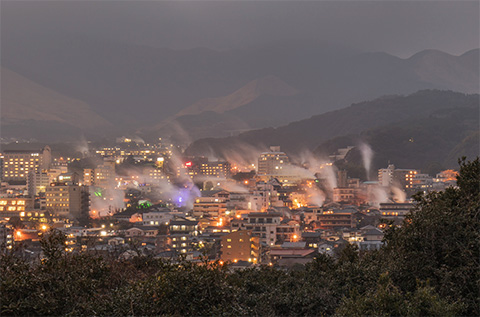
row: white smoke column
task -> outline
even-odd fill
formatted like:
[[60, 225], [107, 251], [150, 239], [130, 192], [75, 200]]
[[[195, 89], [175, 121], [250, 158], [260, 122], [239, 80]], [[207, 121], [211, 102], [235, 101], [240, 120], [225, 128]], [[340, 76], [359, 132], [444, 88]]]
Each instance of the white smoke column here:
[[333, 189], [337, 187], [336, 168], [333, 164], [325, 160], [318, 159], [312, 152], [308, 151], [303, 151], [299, 156], [295, 158], [298, 161], [303, 165], [306, 165], [308, 170], [314, 175], [319, 174], [321, 177], [326, 179], [330, 190], [333, 191]]
[[212, 184], [214, 188], [219, 187], [227, 191], [232, 192], [239, 192], [246, 193], [250, 191], [244, 186], [235, 182], [234, 180], [224, 178], [220, 178], [208, 176], [202, 176], [198, 177], [197, 175], [196, 180], [196, 182], [202, 182], [204, 183], [210, 181]]
[[[114, 189], [111, 185], [107, 190], [98, 190], [95, 193], [95, 188], [91, 187], [89, 188], [90, 192], [91, 204], [91, 214], [92, 218], [108, 216], [109, 213], [118, 210], [125, 208], [124, 197], [124, 191]], [[102, 193], [102, 196], [97, 196], [96, 193]]]
[[323, 202], [324, 203], [326, 198], [325, 193], [321, 190], [317, 188], [308, 188], [307, 190], [308, 200], [308, 204], [310, 205], [314, 205], [319, 207], [323, 206]]
[[82, 157], [88, 157], [90, 153], [88, 143], [84, 135], [83, 137], [83, 134], [78, 143], [75, 144], [75, 151], [80, 152], [82, 155]]
[[338, 186], [337, 184], [336, 169], [337, 168], [330, 164], [324, 164], [322, 169], [321, 170], [320, 174], [324, 176], [327, 180], [329, 184], [329, 185], [332, 190]]
[[288, 166], [284, 166], [283, 170], [285, 175], [289, 175], [297, 177], [299, 177], [302, 179], [308, 179], [312, 180], [316, 178], [314, 173], [307, 169], [300, 166], [294, 165], [286, 165]]
[[370, 180], [370, 174], [371, 166], [373, 155], [373, 151], [369, 145], [365, 143], [362, 143], [359, 145], [359, 149], [361, 152], [363, 162], [366, 173], [366, 176], [367, 180]]
[[406, 193], [402, 190], [399, 188], [395, 186], [393, 186], [392, 185], [391, 190], [393, 194], [393, 200], [398, 203], [404, 203], [406, 200]]
[[374, 186], [369, 193], [369, 195], [368, 199], [371, 203], [373, 205], [377, 207], [379, 207], [380, 203], [384, 203], [389, 202], [388, 194], [385, 188], [378, 186]]
[[161, 191], [161, 195], [166, 198], [169, 199], [176, 204], [185, 206], [189, 208], [193, 208], [193, 203], [196, 197], [201, 197], [201, 192], [195, 185], [193, 181], [189, 175], [188, 175], [183, 162], [179, 153], [174, 149], [171, 156], [170, 161], [175, 171], [180, 170], [182, 175], [178, 179], [179, 182], [183, 184], [183, 187], [178, 187], [171, 184], [165, 180], [159, 180], [157, 184]]
[[257, 167], [259, 155], [263, 152], [270, 151], [265, 147], [257, 147], [247, 144], [241, 144], [237, 146], [236, 145], [235, 150], [223, 150], [220, 154], [223, 158], [229, 162], [232, 166], [236, 166], [241, 171], [247, 172], [253, 169], [252, 164]]
[[178, 145], [183, 146], [187, 146], [193, 142], [193, 140], [191, 136], [190, 135], [177, 120], [171, 120], [165, 127], [164, 132], [171, 132], [164, 135], [173, 141]]
[[145, 142], [142, 138], [137, 135], [136, 135], [130, 139], [132, 140], [132, 141], [138, 144], [145, 144]]

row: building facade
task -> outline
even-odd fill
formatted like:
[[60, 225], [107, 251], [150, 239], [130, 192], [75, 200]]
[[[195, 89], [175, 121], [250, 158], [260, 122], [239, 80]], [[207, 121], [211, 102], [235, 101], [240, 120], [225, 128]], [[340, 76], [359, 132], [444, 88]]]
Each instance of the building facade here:
[[69, 185], [65, 183], [56, 182], [50, 184], [46, 191], [46, 210], [59, 216], [79, 219], [83, 217], [88, 216], [90, 207], [89, 191], [88, 186], [73, 185]]
[[221, 238], [221, 256], [220, 258], [224, 261], [238, 262], [239, 261], [246, 261], [256, 263], [260, 260], [260, 239], [252, 235], [252, 231], [248, 230], [239, 230], [226, 235]]
[[40, 171], [49, 169], [51, 162], [51, 150], [49, 146], [45, 146], [41, 151], [17, 150], [6, 150], [3, 154], [3, 181], [12, 182], [22, 182], [26, 184], [28, 176], [30, 172], [36, 173]]

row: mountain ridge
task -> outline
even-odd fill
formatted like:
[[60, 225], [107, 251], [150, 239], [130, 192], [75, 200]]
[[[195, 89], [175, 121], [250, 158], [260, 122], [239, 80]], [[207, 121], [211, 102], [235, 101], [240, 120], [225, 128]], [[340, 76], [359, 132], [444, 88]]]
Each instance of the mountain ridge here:
[[[196, 126], [182, 126], [194, 141], [197, 137], [195, 131], [203, 131], [202, 136], [229, 135], [246, 127], [255, 128], [274, 127], [340, 108], [359, 100], [369, 100], [385, 94], [408, 94], [423, 89], [449, 89], [469, 93], [478, 91], [478, 61], [475, 57], [475, 49], [464, 56], [452, 56], [439, 60], [426, 54], [426, 61], [418, 64], [386, 53], [367, 53], [329, 44], [304, 41], [288, 42], [257, 48], [222, 51], [207, 49], [176, 50], [111, 42], [74, 36], [58, 38], [52, 35], [28, 40], [14, 37], [2, 38], [2, 65], [42, 86], [74, 99], [81, 100], [94, 108], [96, 112], [117, 126], [121, 126], [125, 133], [139, 132], [144, 137], [161, 138], [160, 130], [151, 129], [160, 123], [179, 118], [176, 114], [193, 105], [206, 111], [222, 111], [219, 120], [226, 120], [220, 129], [195, 121]], [[283, 96], [242, 92], [241, 88], [249, 83], [265, 76], [274, 76], [297, 90], [296, 94]], [[224, 98], [240, 90], [234, 99]], [[229, 130], [227, 123], [235, 123]], [[220, 106], [207, 106], [212, 102]]]
[[[478, 110], [479, 104], [479, 94], [471, 94], [471, 95], [449, 91], [429, 90], [423, 90], [410, 95], [390, 96], [383, 97], [370, 101], [359, 102], [340, 110], [333, 111], [303, 120], [297, 121], [281, 127], [260, 129], [246, 132], [234, 137], [202, 139], [192, 143], [186, 150], [187, 155], [207, 155], [221, 157], [225, 151], [234, 151], [246, 144], [252, 147], [267, 148], [271, 145], [279, 145], [288, 153], [298, 153], [305, 150], [313, 150], [323, 143], [334, 138], [350, 135], [358, 135], [367, 130], [389, 126], [401, 122], [417, 121], [422, 118], [426, 118], [443, 109], [465, 108]], [[471, 118], [474, 126], [478, 127], [478, 117]]]
[[48, 88], [42, 86], [2, 66], [1, 71], [2, 118], [3, 131], [5, 134], [5, 125], [16, 124], [23, 121], [52, 122], [57, 122], [64, 125], [76, 127], [81, 130], [112, 128], [112, 124], [108, 121], [93, 111], [89, 105], [80, 100], [72, 99]]
[[189, 115], [198, 114], [204, 111], [214, 111], [220, 113], [230, 111], [247, 104], [251, 102], [263, 94], [277, 96], [291, 96], [297, 94], [298, 91], [277, 77], [272, 75], [253, 80], [230, 94], [225, 96], [202, 99], [190, 106], [182, 110], [174, 116], [177, 117], [184, 115]]

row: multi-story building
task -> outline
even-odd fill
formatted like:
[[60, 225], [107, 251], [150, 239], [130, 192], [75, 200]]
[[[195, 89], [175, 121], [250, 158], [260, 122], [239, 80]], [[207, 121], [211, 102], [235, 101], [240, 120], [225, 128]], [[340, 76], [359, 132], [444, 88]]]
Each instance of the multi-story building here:
[[341, 187], [343, 188], [338, 187], [333, 189], [333, 201], [336, 202], [350, 202], [354, 200], [355, 198], [355, 188]]
[[231, 167], [229, 163], [225, 161], [210, 162], [206, 161], [208, 162], [201, 163], [199, 166], [199, 172], [198, 174], [203, 176], [221, 178], [226, 178], [230, 177], [230, 171]]
[[282, 175], [285, 167], [289, 165], [289, 158], [285, 153], [280, 151], [280, 146], [271, 146], [270, 149], [272, 151], [261, 153], [261, 154], [258, 160], [258, 170], [257, 175]]
[[278, 242], [297, 242], [301, 237], [300, 224], [295, 221], [292, 220], [287, 222], [283, 222], [277, 226], [276, 231], [277, 231], [276, 236], [277, 243]]
[[93, 169], [84, 169], [84, 179], [83, 181], [84, 185], [89, 186], [93, 186], [95, 183], [95, 170]]
[[56, 181], [58, 177], [62, 174], [67, 173], [67, 168], [52, 168], [48, 170], [43, 170], [36, 173], [33, 171], [29, 172], [27, 183], [28, 194], [31, 196], [36, 196], [41, 193], [45, 193], [47, 187], [49, 187], [52, 182]]
[[380, 206], [380, 213], [382, 218], [393, 219], [403, 219], [410, 211], [414, 206], [414, 204], [410, 203], [381, 203]]
[[45, 192], [47, 187], [48, 187], [53, 180], [51, 180], [48, 173], [43, 171], [37, 172], [32, 171], [28, 173], [27, 184], [27, 188], [29, 196], [36, 196], [40, 194], [41, 192]]
[[317, 215], [318, 219], [319, 227], [323, 229], [348, 228], [352, 228], [355, 227], [354, 211], [350, 209], [330, 209], [322, 211], [318, 216]]
[[277, 185], [282, 186], [275, 179], [271, 179], [266, 182], [261, 181], [257, 183], [255, 189], [250, 197], [250, 204], [248, 208], [249, 209], [260, 211], [265, 211], [272, 207], [280, 207], [284, 206], [284, 202], [280, 200], [279, 194], [276, 189]]
[[393, 183], [393, 173], [395, 169], [395, 167], [393, 164], [389, 164], [387, 168], [381, 169], [378, 170], [378, 181], [380, 186], [385, 187], [389, 187], [394, 184]]
[[172, 212], [168, 211], [151, 211], [153, 212], [149, 212], [143, 213], [142, 218], [144, 227], [145, 226], [158, 226], [163, 224], [168, 225], [170, 221], [174, 218], [174, 214]]
[[417, 174], [419, 174], [419, 170], [409, 169], [396, 169], [394, 165], [390, 164], [386, 169], [379, 169], [378, 173], [378, 177], [379, 185], [385, 187], [395, 186], [403, 189], [407, 189], [411, 188], [414, 184], [414, 179]]
[[107, 159], [105, 159], [103, 164], [98, 166], [94, 169], [84, 169], [83, 174], [83, 181], [84, 185], [89, 186], [94, 186], [102, 188], [109, 188], [115, 181], [115, 161]]
[[176, 166], [176, 175], [177, 177], [181, 177], [187, 175], [192, 178], [198, 176], [200, 173], [200, 165], [208, 163], [208, 158], [204, 157], [187, 157], [185, 158], [184, 159], [183, 164]]
[[428, 191], [433, 189], [433, 179], [430, 175], [426, 174], [415, 174], [411, 182], [411, 185], [409, 185], [410, 191], [412, 194], [418, 191]]
[[351, 150], [355, 148], [354, 146], [348, 146], [345, 148], [340, 148], [335, 151], [332, 155], [329, 155], [330, 160], [333, 162], [340, 160], [343, 160]]
[[25, 211], [29, 211], [33, 210], [34, 202], [33, 198], [25, 197], [7, 197], [3, 198], [0, 198], [0, 217], [9, 217], [16, 216], [23, 217], [22, 212], [24, 216]]
[[323, 212], [322, 208], [305, 208], [304, 210], [303, 208], [304, 222], [307, 225], [313, 222], [317, 222], [319, 218], [317, 217]]
[[146, 181], [159, 180], [164, 180], [169, 181], [169, 177], [164, 173], [162, 168], [155, 165], [156, 166], [149, 166], [144, 169], [144, 175], [147, 176], [146, 179], [147, 177]]
[[5, 224], [0, 224], [0, 252], [4, 252], [7, 249], [11, 249], [13, 248], [14, 240], [14, 229], [9, 226]]
[[96, 167], [94, 172], [95, 174], [94, 186], [102, 188], [109, 188], [114, 181], [115, 177], [115, 161], [109, 160], [105, 160], [103, 165], [100, 165]]
[[193, 212], [194, 216], [199, 217], [222, 217], [226, 211], [227, 199], [220, 197], [197, 197], [193, 205]]
[[233, 262], [242, 261], [246, 261], [256, 263], [259, 261], [260, 253], [259, 251], [260, 247], [260, 239], [252, 235], [252, 230], [239, 230], [226, 235], [221, 238], [221, 259], [224, 261], [229, 261]]
[[77, 184], [80, 182], [80, 176], [75, 172], [71, 173], [63, 173], [59, 175], [58, 176], [57, 178], [58, 182], [64, 183], [68, 185], [72, 185]]
[[90, 203], [88, 186], [82, 186], [75, 184], [70, 185], [64, 182], [51, 183], [46, 190], [46, 210], [59, 216], [79, 219], [83, 217], [88, 216], [89, 212]]
[[29, 172], [33, 172], [36, 173], [43, 170], [47, 170], [50, 166], [51, 162], [51, 150], [49, 146], [45, 146], [42, 151], [18, 150], [5, 150], [3, 154], [4, 157], [3, 162], [3, 181], [14, 182], [21, 182], [26, 185]]
[[414, 179], [418, 173], [420, 172], [416, 170], [404, 169], [396, 169], [394, 173], [394, 183], [396, 184], [400, 184], [400, 188], [403, 189], [409, 189], [413, 188], [414, 184]]
[[260, 242], [262, 242], [267, 245], [275, 245], [277, 242], [277, 227], [281, 221], [281, 214], [273, 212], [252, 212], [247, 215], [245, 226], [245, 229], [252, 230], [253, 235], [260, 238]]
[[97, 150], [96, 149], [96, 154], [98, 154], [104, 157], [113, 157], [119, 155], [125, 155], [125, 151], [121, 150], [121, 148], [117, 147], [104, 147], [104, 148]]
[[189, 252], [193, 250], [193, 238], [198, 235], [198, 222], [190, 220], [183, 218], [177, 218], [170, 221], [169, 226], [169, 238], [171, 242], [171, 248], [176, 251], [181, 253], [185, 253]]

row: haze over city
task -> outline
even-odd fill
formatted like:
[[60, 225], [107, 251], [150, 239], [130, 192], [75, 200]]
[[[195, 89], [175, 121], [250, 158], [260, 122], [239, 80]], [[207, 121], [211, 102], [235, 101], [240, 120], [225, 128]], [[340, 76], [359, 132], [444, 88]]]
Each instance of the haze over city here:
[[0, 1], [0, 185], [0, 315], [170, 315], [193, 316], [228, 315], [356, 315], [478, 315], [479, 268], [480, 134], [480, 1]]

